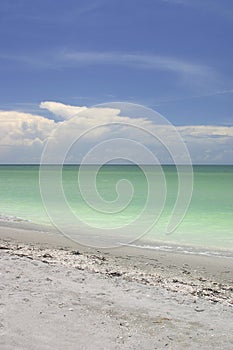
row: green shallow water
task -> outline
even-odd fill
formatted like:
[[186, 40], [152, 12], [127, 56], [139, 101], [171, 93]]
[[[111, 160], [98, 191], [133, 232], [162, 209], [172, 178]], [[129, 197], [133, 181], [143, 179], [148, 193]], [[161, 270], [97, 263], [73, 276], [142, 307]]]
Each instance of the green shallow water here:
[[[167, 187], [167, 195], [165, 205], [160, 218], [157, 223], [138, 243], [152, 245], [157, 242], [164, 244], [174, 244], [220, 250], [225, 249], [233, 251], [233, 166], [194, 166], [194, 186], [192, 199], [186, 215], [176, 231], [169, 235], [164, 233], [176, 200], [178, 186], [176, 168], [172, 166], [164, 166], [163, 170], [165, 175]], [[63, 170], [62, 179], [64, 193], [72, 211], [76, 215], [82, 220], [90, 225], [99, 229], [119, 227], [133, 222], [145, 205], [147, 197], [147, 181], [142, 171], [136, 166], [107, 165], [102, 167], [97, 177], [97, 188], [101, 196], [108, 201], [112, 201], [117, 198], [116, 183], [122, 179], [128, 180], [132, 185], [134, 189], [132, 200], [125, 209], [113, 214], [105, 214], [89, 207], [82, 198], [77, 183], [78, 166], [65, 166]], [[0, 167], [0, 219], [11, 221], [13, 215], [39, 224], [51, 224], [50, 220], [42, 203], [39, 185], [39, 166], [1, 166]], [[148, 166], [147, 171], [154, 175], [154, 181], [157, 181], [156, 167]], [[60, 217], [66, 221], [63, 211], [59, 213], [59, 205], [54, 203]], [[93, 199], [93, 205], [98, 209], [98, 199]], [[89, 172], [93, 171], [92, 166], [88, 166], [85, 171]], [[147, 223], [141, 221], [142, 229]], [[88, 184], [84, 190], [89, 191]], [[155, 197], [155, 208], [157, 203]]]

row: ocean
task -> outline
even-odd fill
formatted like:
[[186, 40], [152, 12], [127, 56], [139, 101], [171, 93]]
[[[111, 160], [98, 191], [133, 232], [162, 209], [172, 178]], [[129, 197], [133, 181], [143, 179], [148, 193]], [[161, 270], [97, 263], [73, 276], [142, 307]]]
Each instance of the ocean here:
[[[99, 246], [109, 246], [109, 242], [128, 244], [145, 247], [149, 249], [172, 250], [189, 253], [197, 253], [209, 255], [224, 255], [233, 258], [233, 165], [199, 165], [193, 166], [193, 174], [194, 178], [192, 199], [183, 220], [173, 233], [167, 234], [166, 228], [177, 198], [178, 182], [176, 167], [171, 165], [162, 167], [166, 182], [166, 197], [161, 212], [156, 210], [158, 198], [154, 198], [154, 215], [153, 211], [153, 203], [147, 215], [140, 216], [141, 211], [147, 214], [147, 195], [148, 185], [147, 178], [141, 169], [134, 165], [106, 165], [101, 167], [96, 179], [96, 187], [102, 199], [107, 203], [105, 209], [98, 203], [98, 198], [92, 197], [92, 188], [87, 182], [84, 189], [80, 190], [78, 183], [79, 166], [67, 165], [63, 167], [61, 183], [65, 198], [66, 206], [72, 214], [72, 218], [78, 217], [77, 221], [71, 220], [61, 204], [54, 199], [42, 198], [47, 202], [43, 204], [39, 183], [39, 165], [0, 165], [0, 223], [34, 223], [48, 230], [55, 224], [59, 229], [68, 230], [65, 234], [69, 236], [69, 228], [73, 239], [77, 240], [80, 244]], [[122, 208], [114, 204], [119, 194], [116, 184], [123, 178], [132, 184], [130, 201], [124, 203]], [[158, 179], [156, 166], [147, 166], [149, 174], [155, 174], [154, 181]], [[94, 169], [90, 164], [85, 170], [87, 180]], [[82, 196], [84, 192], [89, 200], [89, 204]], [[56, 166], [51, 166], [50, 173], [56, 170]], [[154, 223], [148, 230], [148, 222]], [[153, 221], [153, 215], [159, 217]], [[52, 215], [50, 207], [54, 208]], [[73, 234], [78, 232], [77, 237]], [[54, 220], [55, 212], [57, 216]]]

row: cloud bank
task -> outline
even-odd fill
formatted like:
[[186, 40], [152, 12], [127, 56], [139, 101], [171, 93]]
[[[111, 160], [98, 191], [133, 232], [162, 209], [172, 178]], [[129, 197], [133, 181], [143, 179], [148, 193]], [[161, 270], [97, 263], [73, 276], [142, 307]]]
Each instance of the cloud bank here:
[[0, 111], [0, 164], [19, 163], [38, 163], [44, 143], [56, 126], [56, 123], [52, 120], [47, 119], [42, 116], [14, 111]]
[[[72, 141], [74, 145], [67, 157], [67, 162], [75, 163], [79, 163], [86, 152], [100, 142], [112, 138], [124, 138], [134, 140], [143, 144], [155, 154], [161, 163], [169, 163], [171, 159], [160, 143], [143, 130], [148, 130], [161, 136], [172, 147], [176, 147], [176, 136], [172, 128], [167, 125], [158, 125], [156, 120], [145, 115], [122, 115], [119, 108], [106, 107], [94, 108], [88, 108], [84, 106], [73, 106], [51, 101], [45, 101], [40, 104], [41, 109], [45, 109], [51, 113], [53, 119], [49, 119], [41, 115], [36, 115], [28, 113], [23, 113], [15, 111], [0, 111], [0, 120], [1, 124], [0, 135], [0, 164], [25, 164], [40, 163], [41, 155], [47, 140], [54, 138], [54, 163], [56, 160], [56, 155], [59, 155], [67, 144]], [[233, 164], [233, 126], [191, 125], [185, 125], [176, 127], [191, 155], [192, 162], [198, 164]], [[138, 130], [127, 125], [132, 123], [138, 126]], [[105, 149], [104, 152], [111, 152], [111, 149]], [[104, 124], [104, 126], [96, 128], [99, 124]], [[182, 164], [182, 154], [180, 154], [180, 160]], [[80, 137], [79, 143], [75, 142]], [[58, 140], [54, 137], [59, 135]], [[87, 129], [89, 132], [85, 133]], [[124, 148], [122, 152], [124, 155]]]

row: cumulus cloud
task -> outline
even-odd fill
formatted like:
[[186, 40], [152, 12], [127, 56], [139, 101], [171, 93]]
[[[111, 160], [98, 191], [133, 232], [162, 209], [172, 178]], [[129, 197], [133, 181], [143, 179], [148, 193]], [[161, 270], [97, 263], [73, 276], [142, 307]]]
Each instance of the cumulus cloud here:
[[[176, 127], [176, 131], [170, 124], [163, 124], [156, 113], [138, 112], [137, 108], [130, 111], [124, 110], [124, 115], [118, 106], [104, 106], [92, 108], [66, 105], [58, 102], [46, 101], [40, 104], [41, 108], [47, 110], [53, 114], [54, 121], [43, 116], [13, 111], [0, 111], [0, 120], [1, 124], [0, 135], [0, 163], [39, 163], [46, 141], [50, 140], [52, 155], [52, 161], [56, 163], [61, 156], [65, 157], [67, 162], [79, 163], [87, 152], [101, 142], [114, 138], [126, 138], [141, 143], [157, 156], [158, 160], [162, 163], [168, 163], [172, 161], [166, 148], [167, 147], [174, 151], [181, 164], [184, 159], [183, 148], [179, 146], [177, 131], [179, 132], [190, 153], [193, 163], [224, 163], [233, 164], [233, 126], [189, 125]], [[103, 154], [111, 154], [111, 145], [106, 143], [102, 150]], [[129, 152], [124, 141], [118, 145], [123, 154]]]
[[196, 125], [192, 126], [181, 126], [177, 128], [179, 132], [185, 141], [188, 147], [193, 163], [204, 164], [233, 164], [233, 126], [222, 126], [200, 125]]
[[46, 109], [49, 111], [54, 115], [56, 120], [62, 120], [68, 119], [74, 116], [78, 113], [87, 109], [87, 107], [83, 106], [83, 107], [67, 105], [57, 102], [50, 101], [40, 102], [40, 108], [45, 109]]
[[45, 140], [48, 138], [55, 126], [55, 122], [42, 116], [14, 111], [0, 111], [0, 163], [16, 163], [27, 162], [29, 163], [38, 162]]
[[[126, 138], [141, 142], [149, 148], [158, 157], [161, 162], [171, 162], [171, 158], [163, 145], [161, 145], [161, 141], [172, 150], [176, 150], [178, 158], [182, 164], [183, 155], [180, 148], [177, 147], [177, 135], [173, 128], [169, 124], [159, 125], [159, 120], [156, 120], [156, 113], [148, 116], [141, 113], [137, 114], [137, 109], [132, 113], [122, 115], [120, 110], [116, 106], [112, 108], [102, 106], [98, 108], [86, 108], [82, 110], [77, 108], [77, 117], [68, 119], [74, 115], [74, 110], [69, 106], [53, 103], [54, 105], [46, 103], [48, 110], [60, 116], [62, 112], [66, 114], [67, 120], [58, 131], [56, 135], [58, 141], [54, 141], [54, 159], [56, 159], [56, 150], [60, 149], [59, 154], [63, 153], [61, 149], [71, 143], [73, 144], [72, 150], [69, 155], [68, 161], [76, 161], [80, 162], [85, 154], [99, 142], [112, 138]], [[193, 125], [176, 127], [191, 155], [193, 163], [232, 163], [233, 135], [233, 127], [229, 126]], [[152, 136], [144, 130], [149, 131], [160, 138], [160, 141]], [[82, 138], [81, 147], [77, 140], [82, 134]], [[109, 152], [112, 150], [106, 149], [101, 152]], [[104, 126], [95, 128], [96, 126], [105, 124]], [[137, 128], [130, 126], [130, 124], [136, 125]], [[122, 154], [126, 153], [122, 147]], [[119, 142], [119, 147], [123, 146]], [[88, 133], [84, 133], [88, 130]]]

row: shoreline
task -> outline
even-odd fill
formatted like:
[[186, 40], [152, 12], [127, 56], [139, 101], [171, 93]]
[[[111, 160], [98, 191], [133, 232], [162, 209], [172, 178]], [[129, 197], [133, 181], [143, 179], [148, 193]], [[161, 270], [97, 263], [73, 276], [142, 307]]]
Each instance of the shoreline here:
[[[233, 249], [230, 250], [225, 248], [210, 247], [198, 245], [192, 245], [184, 243], [178, 243], [167, 241], [160, 240], [155, 241], [145, 240], [141, 240], [141, 237], [130, 243], [126, 244], [122, 244], [122, 247], [141, 249], [147, 252], [151, 250], [165, 252], [169, 252], [173, 253], [182, 254], [222, 258], [226, 258], [233, 259]], [[77, 242], [71, 238], [59, 232], [54, 226], [47, 224], [34, 223], [34, 222], [25, 220], [18, 217], [10, 216], [5, 215], [5, 216], [0, 217], [0, 232], [2, 227], [3, 228], [19, 229], [23, 231], [33, 231], [34, 235], [39, 233], [48, 235], [49, 234], [54, 234], [54, 244], [57, 240], [57, 237], [62, 236], [66, 239], [66, 242], [70, 241], [74, 243], [72, 244], [88, 248], [90, 246]], [[109, 250], [120, 249], [120, 245], [112, 248], [94, 247], [93, 245], [93, 249]], [[24, 235], [25, 238], [28, 235]]]
[[[59, 233], [45, 232], [40, 232], [27, 229], [4, 226], [0, 226], [0, 238], [1, 250], [9, 250], [16, 255], [19, 250], [24, 254], [30, 258], [41, 259], [42, 252], [46, 253], [54, 257], [48, 262], [61, 263], [68, 266], [81, 263], [78, 258], [82, 256], [86, 259], [86, 264], [84, 268], [96, 273], [108, 274], [108, 270], [117, 270], [114, 274], [124, 277], [129, 274], [133, 276], [132, 280], [142, 281], [144, 283], [154, 285], [158, 284], [164, 287], [163, 283], [159, 283], [160, 280], [166, 281], [165, 286], [170, 290], [185, 291], [184, 285], [189, 286], [186, 291], [194, 295], [203, 295], [215, 302], [227, 300], [233, 301], [233, 259], [229, 259], [225, 257], [204, 256], [197, 254], [185, 254], [178, 252], [165, 251], [139, 248], [134, 246], [124, 246], [116, 248], [102, 249], [82, 246]], [[79, 252], [74, 260], [70, 254], [73, 250]], [[101, 267], [98, 263], [93, 267], [100, 256], [102, 260]], [[216, 287], [223, 288], [222, 294]], [[88, 259], [92, 267], [89, 270]], [[138, 275], [144, 275], [140, 279]], [[95, 257], [93, 262], [91, 257]], [[64, 259], [69, 260], [64, 263]]]

